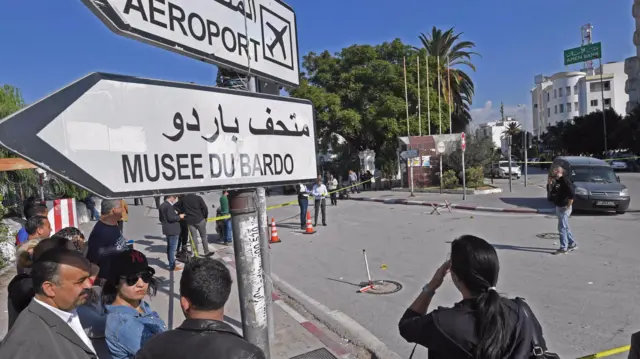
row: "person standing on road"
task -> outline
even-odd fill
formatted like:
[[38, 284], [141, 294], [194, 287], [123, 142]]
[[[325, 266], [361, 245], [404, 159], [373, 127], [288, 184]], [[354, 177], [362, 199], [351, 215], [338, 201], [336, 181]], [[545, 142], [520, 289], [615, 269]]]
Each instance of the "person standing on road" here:
[[167, 240], [167, 254], [169, 270], [174, 271], [179, 271], [183, 269], [182, 265], [176, 263], [176, 253], [178, 245], [180, 232], [180, 220], [186, 216], [183, 214], [178, 214], [173, 205], [177, 202], [177, 196], [173, 195], [165, 196], [165, 202], [160, 206], [159, 213], [159, 219], [162, 225], [162, 230]]
[[303, 183], [299, 183], [296, 188], [296, 190], [298, 197], [298, 202], [300, 209], [300, 220], [301, 230], [305, 230], [306, 218], [307, 213], [308, 209], [308, 197], [309, 193], [307, 187]]
[[[190, 254], [188, 250], [189, 232], [188, 226], [185, 219], [181, 217], [180, 222], [180, 233], [177, 252], [177, 257], [182, 258], [189, 258]], [[184, 195], [179, 195], [178, 200], [173, 206], [176, 210], [179, 215], [184, 214], [184, 210], [182, 202]]]
[[209, 214], [207, 206], [203, 198], [195, 194], [191, 193], [184, 196], [181, 201], [184, 211], [186, 220], [192, 240], [196, 243], [198, 233], [199, 232], [204, 251], [204, 256], [207, 257], [213, 256], [214, 252], [210, 251], [208, 246], [207, 227], [207, 219]]
[[558, 230], [560, 238], [560, 247], [554, 254], [565, 254], [578, 248], [575, 241], [569, 225], [569, 218], [572, 212], [572, 206], [575, 194], [575, 186], [566, 175], [563, 167], [558, 167], [553, 170], [553, 178], [549, 178], [550, 191], [550, 195], [556, 207], [556, 213], [558, 220]]
[[[224, 224], [223, 241], [225, 245], [231, 245], [233, 240], [232, 223], [231, 218], [224, 219]], [[228, 200], [229, 191], [225, 189], [222, 193], [220, 200], [220, 215], [230, 215], [229, 198]]]
[[357, 185], [358, 181], [358, 176], [356, 172], [352, 170], [350, 170], [349, 173], [349, 184], [351, 191], [351, 193], [358, 193], [360, 192]]
[[180, 281], [180, 305], [186, 319], [181, 326], [173, 330], [158, 334], [148, 340], [136, 355], [135, 359], [175, 359], [192, 358], [265, 359], [265, 355], [260, 348], [250, 343], [240, 335], [228, 324], [224, 320], [224, 307], [229, 297], [232, 286], [232, 280], [230, 272], [221, 261], [213, 259], [195, 258], [186, 265]]
[[99, 278], [104, 279], [109, 270], [110, 256], [113, 254], [126, 249], [127, 244], [118, 224], [122, 217], [121, 201], [117, 200], [104, 200], [101, 205], [101, 215], [100, 220], [96, 223], [91, 232], [87, 244], [87, 251], [86, 258], [101, 269]]
[[[511, 299], [503, 298], [496, 289], [499, 271], [499, 261], [495, 248], [483, 239], [469, 235], [465, 235], [451, 242], [451, 258], [442, 264], [414, 302], [405, 312], [399, 323], [400, 335], [408, 342], [418, 344], [429, 349], [428, 358], [465, 359], [472, 358], [495, 359], [532, 357], [532, 340], [534, 333], [539, 339], [538, 348], [546, 353], [546, 344], [543, 338], [541, 326], [529, 307], [521, 298]], [[437, 291], [449, 272], [455, 286], [460, 293], [463, 299], [451, 308], [440, 307], [427, 314], [428, 309]]]
[[120, 221], [118, 221], [118, 225], [122, 233], [124, 233], [123, 230], [125, 221], [126, 222], [128, 222], [128, 212], [129, 210], [128, 205], [124, 199], [123, 199], [119, 202], [121, 203], [122, 213], [122, 217]]
[[336, 178], [331, 174], [328, 182], [327, 185], [330, 195], [331, 205], [337, 206], [337, 196], [338, 182]]
[[317, 226], [318, 215], [320, 211], [322, 215], [322, 222], [323, 226], [327, 226], [326, 219], [326, 198], [328, 194], [327, 187], [322, 183], [322, 179], [319, 175], [312, 189], [312, 194], [314, 197], [314, 227]]
[[22, 358], [26, 359], [37, 358], [97, 359], [96, 351], [83, 329], [76, 311], [77, 307], [85, 303], [91, 290], [90, 277], [90, 263], [80, 252], [64, 248], [54, 248], [43, 253], [34, 264], [31, 273], [35, 297], [19, 316], [0, 345], [0, 358]]

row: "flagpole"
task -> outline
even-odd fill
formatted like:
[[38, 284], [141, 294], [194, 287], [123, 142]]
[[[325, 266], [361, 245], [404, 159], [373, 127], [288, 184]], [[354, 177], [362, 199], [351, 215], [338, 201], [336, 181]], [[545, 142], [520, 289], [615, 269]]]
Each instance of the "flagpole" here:
[[447, 55], [447, 73], [448, 79], [449, 107], [449, 118], [450, 124], [449, 122], [450, 130], [450, 134], [452, 134], [452, 109], [453, 105], [452, 98], [452, 93], [450, 77], [450, 72], [449, 65], [450, 67], [449, 58]]
[[441, 90], [440, 79], [439, 54], [437, 57], [437, 68], [438, 88], [438, 100], [439, 120], [439, 133], [441, 136], [442, 132], [442, 128], [441, 107]]
[[[407, 80], [406, 61], [406, 57], [403, 57], [404, 76], [405, 94], [406, 108], [407, 128], [408, 146], [408, 150], [411, 150], [411, 143], [409, 121], [409, 108], [408, 97]], [[414, 185], [413, 176], [413, 158], [409, 158], [408, 165], [408, 171], [410, 187], [410, 196], [414, 198], [414, 192], [413, 183]]]
[[421, 102], [420, 83], [421, 79], [420, 78], [420, 65], [419, 56], [417, 56], [417, 76], [418, 82], [417, 80], [418, 92], [418, 109], [419, 129], [419, 136], [422, 136], [421, 117]]
[[425, 57], [427, 80], [427, 98], [428, 106], [427, 110], [428, 118], [428, 132], [429, 136], [431, 135], [430, 120], [430, 91], [429, 74], [429, 70], [428, 55], [425, 56]]

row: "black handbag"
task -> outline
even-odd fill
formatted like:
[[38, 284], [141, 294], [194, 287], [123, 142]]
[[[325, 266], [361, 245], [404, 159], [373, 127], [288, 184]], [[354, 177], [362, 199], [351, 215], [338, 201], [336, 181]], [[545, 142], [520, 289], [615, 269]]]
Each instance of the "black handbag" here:
[[521, 309], [525, 316], [525, 325], [529, 327], [530, 331], [532, 334], [532, 351], [529, 357], [531, 359], [561, 359], [558, 355], [554, 353], [548, 352], [547, 349], [542, 346], [537, 329], [533, 324], [532, 318], [532, 312], [531, 314], [527, 306], [524, 302], [522, 298], [516, 298], [515, 300], [517, 304], [519, 309]]

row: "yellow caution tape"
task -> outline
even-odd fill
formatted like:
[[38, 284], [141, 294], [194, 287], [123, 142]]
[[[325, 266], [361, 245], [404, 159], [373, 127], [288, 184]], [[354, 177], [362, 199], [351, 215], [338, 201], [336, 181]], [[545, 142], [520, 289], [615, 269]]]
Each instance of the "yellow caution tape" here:
[[627, 352], [630, 350], [630, 345], [625, 345], [627, 346], [623, 346], [604, 351], [589, 355], [577, 358], [578, 359], [590, 359], [601, 358], [610, 356], [622, 353]]
[[[603, 161], [611, 161], [630, 160], [634, 160], [640, 158], [640, 156], [633, 156], [629, 157], [613, 158], [607, 159], [603, 159]], [[527, 162], [529, 165], [542, 164], [550, 164], [554, 162], [550, 161], [535, 161], [533, 162], [529, 161]], [[523, 161], [512, 161], [512, 163], [517, 163], [522, 164], [526, 163]], [[504, 161], [506, 160], [501, 160]]]
[[[270, 210], [298, 204], [298, 200], [294, 200], [286, 203], [280, 204], [275, 205], [267, 207], [267, 210]], [[354, 187], [358, 186], [365, 183], [369, 182], [373, 180], [373, 178], [366, 181], [360, 182], [350, 186], [341, 188], [327, 193], [330, 194], [334, 193]], [[219, 220], [231, 218], [231, 215], [222, 215], [224, 216], [220, 216], [211, 218], [207, 218], [207, 222], [211, 222]], [[312, 197], [313, 199], [313, 196], [309, 196]]]

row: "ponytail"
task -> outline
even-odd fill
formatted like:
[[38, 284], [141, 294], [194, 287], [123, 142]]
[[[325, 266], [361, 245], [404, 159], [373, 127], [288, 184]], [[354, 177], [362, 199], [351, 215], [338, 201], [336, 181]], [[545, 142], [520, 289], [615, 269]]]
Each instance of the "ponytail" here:
[[507, 325], [507, 309], [500, 294], [492, 287], [476, 297], [475, 319], [476, 325], [475, 329], [478, 340], [474, 353], [475, 359], [502, 359], [506, 355], [510, 342], [511, 332]]

